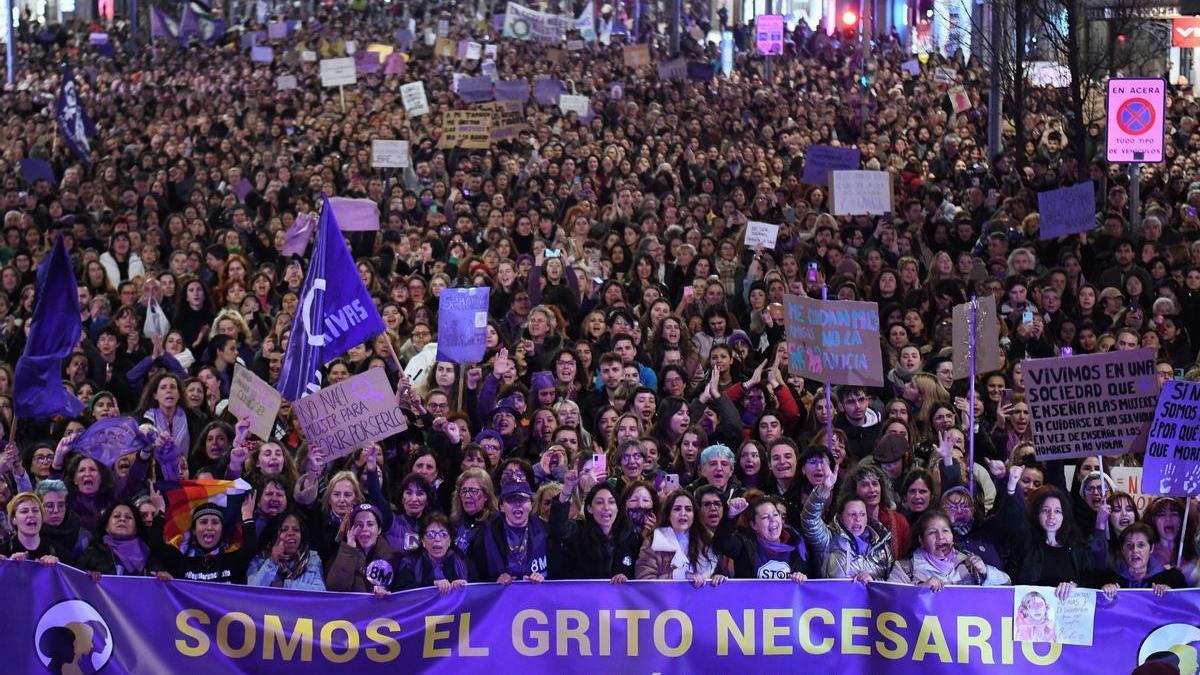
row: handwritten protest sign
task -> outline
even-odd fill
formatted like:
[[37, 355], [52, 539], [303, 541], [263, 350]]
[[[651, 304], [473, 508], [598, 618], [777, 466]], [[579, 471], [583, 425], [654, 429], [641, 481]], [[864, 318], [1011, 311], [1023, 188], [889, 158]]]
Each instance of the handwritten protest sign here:
[[269, 440], [283, 398], [275, 387], [264, 381], [243, 365], [237, 364], [230, 385], [228, 411], [238, 419], [247, 418], [251, 421], [250, 433], [264, 440]]
[[298, 86], [297, 78], [293, 75], [281, 75], [277, 77], [277, 90], [282, 91], [296, 89]]
[[489, 293], [486, 288], [471, 287], [467, 288], [445, 288], [439, 298], [437, 360], [458, 363], [477, 363], [482, 359], [486, 346], [486, 331], [488, 315]]
[[589, 96], [562, 93], [559, 98], [559, 109], [564, 114], [574, 112], [578, 117], [582, 118], [588, 115], [590, 104], [590, 100]]
[[457, 53], [457, 42], [448, 38], [440, 37], [435, 40], [434, 47], [434, 54], [435, 58], [454, 58]]
[[785, 29], [784, 16], [780, 15], [760, 15], [755, 19], [756, 45], [758, 53], [762, 55], [783, 55], [784, 33]]
[[829, 173], [836, 170], [857, 170], [860, 165], [861, 151], [855, 147], [837, 147], [826, 145], [812, 145], [807, 149], [802, 177], [802, 182], [809, 185], [816, 185], [827, 186], [829, 181]]
[[1084, 646], [1092, 646], [1095, 617], [1096, 591], [1088, 589], [1075, 589], [1063, 600], [1059, 600], [1053, 587], [1025, 586], [1014, 586], [1013, 627], [1013, 640], [1020, 642], [1051, 643]]
[[1158, 395], [1158, 385], [1154, 370], [1154, 351], [1146, 349], [1040, 359], [1023, 360], [1023, 370], [1038, 459], [1064, 459], [1100, 455], [1118, 455], [1127, 452], [1131, 443], [1151, 423]]
[[748, 221], [744, 241], [746, 247], [753, 248], [760, 244], [766, 249], [775, 249], [779, 229], [779, 225], [755, 221]]
[[892, 209], [892, 183], [890, 174], [885, 171], [830, 171], [831, 181], [832, 215], [876, 215], [890, 213]]
[[1095, 184], [1089, 180], [1072, 186], [1038, 193], [1038, 209], [1040, 217], [1040, 239], [1050, 239], [1091, 230], [1096, 226]]
[[638, 68], [649, 65], [651, 61], [649, 48], [649, 44], [626, 45], [623, 49], [623, 62], [626, 67], [634, 68]]
[[1175, 380], [1170, 380], [1163, 385], [1149, 434], [1144, 463], [1144, 489], [1151, 494], [1175, 496], [1190, 496], [1200, 494], [1200, 383]]
[[442, 119], [441, 136], [439, 140], [439, 148], [487, 149], [490, 145], [492, 114], [491, 110], [456, 110], [446, 111]]
[[882, 386], [884, 381], [881, 352], [878, 305], [872, 302], [846, 301], [828, 301], [790, 295], [786, 299], [786, 336], [789, 355], [789, 372], [830, 384], [854, 384], [872, 387]]
[[405, 168], [410, 166], [409, 143], [404, 140], [384, 140], [378, 139], [372, 141], [372, 152], [371, 157], [372, 167], [379, 168]]
[[404, 109], [409, 117], [416, 117], [426, 114], [430, 111], [423, 82], [412, 82], [402, 85], [400, 89], [402, 102]]
[[528, 126], [521, 103], [514, 101], [496, 101], [485, 105], [492, 111], [492, 128], [491, 137], [492, 141], [501, 141], [510, 139], [515, 137]]
[[[982, 373], [1001, 368], [1001, 359], [999, 341], [999, 327], [994, 296], [988, 294], [977, 299], [975, 325], [976, 351], [975, 356], [976, 362], [975, 373]], [[962, 379], [970, 376], [968, 353], [971, 337], [970, 323], [971, 303], [967, 302], [954, 307], [952, 316], [953, 328], [952, 358], [954, 379]]]
[[408, 429], [406, 417], [400, 409], [383, 368], [371, 368], [365, 372], [301, 398], [293, 404], [300, 424], [309, 444], [326, 448], [332, 458], [341, 457], [364, 445], [384, 439]]
[[357, 83], [357, 73], [354, 60], [351, 56], [341, 58], [322, 59], [319, 64], [322, 87], [330, 87], [352, 85]]

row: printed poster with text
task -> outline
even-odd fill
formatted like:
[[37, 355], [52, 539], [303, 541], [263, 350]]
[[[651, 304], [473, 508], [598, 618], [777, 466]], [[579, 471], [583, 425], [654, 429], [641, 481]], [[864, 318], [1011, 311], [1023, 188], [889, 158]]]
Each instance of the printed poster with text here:
[[1164, 384], [1149, 434], [1145, 456], [1143, 488], [1147, 493], [1180, 497], [1200, 494], [1200, 383], [1172, 380]]
[[1144, 349], [1022, 361], [1026, 393], [1038, 460], [1065, 459], [1101, 455], [1119, 455], [1130, 451], [1131, 444], [1147, 429], [1153, 417], [1159, 389], [1154, 369], [1154, 350]]
[[786, 299], [786, 336], [789, 355], [789, 372], [829, 384], [851, 384], [873, 387], [882, 386], [884, 382], [881, 352], [878, 305], [872, 302], [850, 301], [828, 301], [790, 295]]

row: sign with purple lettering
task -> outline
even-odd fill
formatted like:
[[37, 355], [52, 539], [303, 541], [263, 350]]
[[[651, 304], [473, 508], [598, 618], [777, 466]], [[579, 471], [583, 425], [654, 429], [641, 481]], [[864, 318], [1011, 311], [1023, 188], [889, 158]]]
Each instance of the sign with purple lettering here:
[[296, 400], [293, 406], [310, 447], [318, 445], [328, 450], [332, 459], [340, 457], [368, 444], [407, 430], [407, 419], [398, 406], [395, 394], [382, 367], [376, 367]]
[[1154, 369], [1154, 353], [1151, 348], [1133, 350], [1028, 360], [1022, 361], [1026, 399], [1038, 459], [1065, 459], [1101, 455], [1119, 455], [1130, 451], [1130, 446], [1151, 422], [1158, 397], [1158, 385]]
[[1143, 490], [1149, 494], [1176, 496], [1192, 496], [1200, 494], [1200, 383], [1176, 380], [1170, 380], [1163, 385], [1149, 433], [1143, 468]]
[[791, 295], [786, 297], [786, 336], [789, 355], [789, 372], [829, 384], [852, 384], [873, 387], [882, 386], [884, 382], [881, 351], [878, 305], [872, 302], [850, 301], [829, 301]]
[[758, 53], [764, 55], [783, 55], [785, 23], [783, 15], [761, 15], [756, 18], [756, 42]]

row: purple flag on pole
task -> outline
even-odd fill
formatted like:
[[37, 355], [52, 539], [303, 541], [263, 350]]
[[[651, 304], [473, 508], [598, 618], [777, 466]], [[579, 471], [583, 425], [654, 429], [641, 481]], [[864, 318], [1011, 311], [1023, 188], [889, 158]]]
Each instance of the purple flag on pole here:
[[152, 38], [164, 37], [169, 38], [177, 38], [179, 31], [179, 25], [177, 21], [155, 6], [151, 5], [151, 30]]
[[88, 116], [79, 97], [77, 89], [70, 66], [64, 66], [61, 88], [57, 100], [57, 119], [58, 125], [72, 151], [85, 162], [90, 163], [90, 138], [95, 135], [94, 125]]
[[300, 308], [293, 321], [291, 335], [277, 388], [287, 400], [292, 401], [319, 389], [319, 367], [385, 330], [382, 319], [363, 283], [341, 232], [330, 200], [324, 196], [315, 247], [301, 295]]
[[378, 231], [380, 227], [380, 217], [378, 204], [371, 199], [335, 198], [328, 199], [341, 231]]
[[303, 255], [315, 230], [316, 218], [310, 214], [303, 213], [296, 216], [292, 226], [286, 231], [284, 244], [280, 254], [284, 256]]
[[437, 359], [460, 364], [480, 362], [486, 348], [486, 334], [489, 300], [489, 289], [478, 287], [465, 288], [445, 288], [439, 297]]
[[22, 355], [16, 364], [13, 399], [15, 414], [21, 417], [43, 419], [58, 415], [76, 417], [85, 407], [62, 383], [62, 361], [70, 355], [79, 339], [82, 331], [75, 275], [63, 239], [59, 235], [50, 254], [38, 268], [35, 302], [29, 335]]

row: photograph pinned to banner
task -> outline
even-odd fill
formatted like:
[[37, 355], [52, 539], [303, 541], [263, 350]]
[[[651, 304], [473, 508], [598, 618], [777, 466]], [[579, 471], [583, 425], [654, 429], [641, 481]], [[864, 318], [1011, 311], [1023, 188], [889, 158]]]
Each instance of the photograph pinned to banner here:
[[885, 171], [840, 171], [830, 171], [830, 196], [832, 200], [832, 214], [836, 216], [849, 215], [880, 215], [892, 212], [892, 184], [891, 175]]
[[1027, 586], [1014, 586], [1013, 624], [1013, 639], [1018, 642], [1051, 643], [1092, 647], [1095, 619], [1096, 591], [1082, 588], [1073, 589], [1065, 600], [1059, 600], [1053, 587]]
[[1143, 466], [1144, 484], [1143, 489], [1151, 494], [1181, 497], [1200, 495], [1200, 383], [1176, 380], [1170, 380], [1163, 385], [1149, 433]]
[[[989, 294], [976, 299], [975, 326], [975, 374], [983, 373], [999, 369], [1002, 364], [999, 341], [999, 326], [994, 295]], [[971, 340], [971, 301], [954, 306], [952, 316], [953, 338], [952, 348], [953, 376], [955, 380], [969, 377], [971, 372], [968, 356]]]
[[1132, 443], [1150, 427], [1158, 400], [1159, 388], [1154, 368], [1154, 349], [1144, 348], [1135, 350], [1024, 360], [1022, 364], [1025, 388], [1037, 458], [1041, 460], [1067, 459], [1101, 455], [1120, 455], [1131, 451]]
[[1050, 239], [1093, 230], [1096, 224], [1095, 184], [1089, 180], [1071, 186], [1038, 193], [1038, 207], [1040, 224], [1039, 239]]
[[270, 440], [273, 427], [282, 402], [282, 397], [275, 387], [263, 380], [250, 370], [240, 364], [236, 364], [234, 374], [230, 384], [228, 411], [237, 419], [248, 418], [251, 422], [250, 433], [265, 441]]
[[744, 243], [747, 248], [754, 248], [761, 245], [766, 249], [775, 250], [780, 225], [756, 221], [748, 221], [744, 239]]
[[387, 140], [377, 139], [372, 141], [371, 163], [373, 168], [406, 168], [410, 166], [410, 159], [409, 142], [405, 140]]
[[406, 112], [409, 117], [415, 117], [428, 114], [430, 110], [423, 82], [417, 81], [402, 85], [400, 89], [402, 104]]
[[785, 300], [786, 309], [785, 332], [789, 357], [789, 372], [830, 384], [851, 384], [872, 387], [882, 386], [884, 382], [880, 337], [878, 304], [872, 302], [850, 301], [829, 301], [788, 294]]
[[376, 367], [301, 398], [292, 404], [310, 447], [315, 445], [328, 449], [331, 459], [342, 457], [370, 443], [377, 442], [408, 429], [406, 416], [399, 407], [384, 368]]

